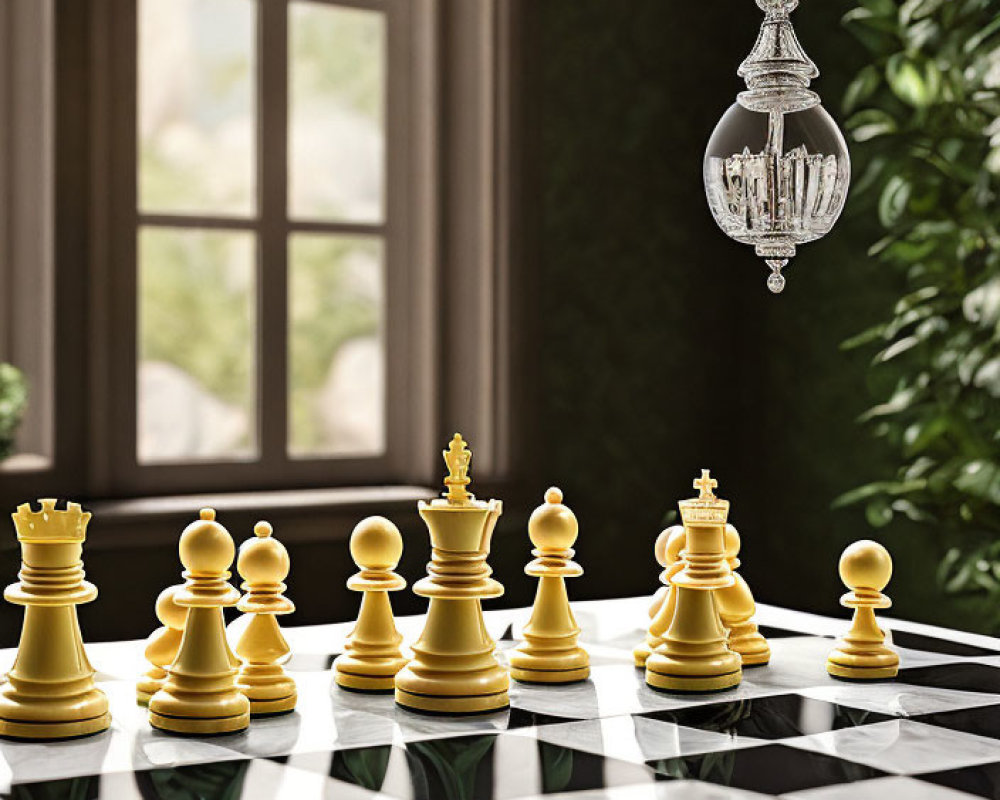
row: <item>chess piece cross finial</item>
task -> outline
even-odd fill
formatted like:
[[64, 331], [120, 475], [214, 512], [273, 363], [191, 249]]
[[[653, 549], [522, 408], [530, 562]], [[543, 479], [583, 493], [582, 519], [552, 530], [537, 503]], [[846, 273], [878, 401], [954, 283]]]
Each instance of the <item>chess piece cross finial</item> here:
[[471, 480], [468, 473], [472, 457], [472, 453], [460, 434], [456, 433], [450, 442], [448, 449], [443, 454], [450, 475], [444, 479], [444, 483], [448, 490], [447, 499], [451, 502], [457, 504], [465, 504], [474, 498], [466, 489]]
[[718, 481], [710, 477], [710, 470], [703, 468], [701, 478], [695, 479], [692, 486], [699, 491], [699, 500], [707, 500], [716, 498], [713, 491], [718, 485]]

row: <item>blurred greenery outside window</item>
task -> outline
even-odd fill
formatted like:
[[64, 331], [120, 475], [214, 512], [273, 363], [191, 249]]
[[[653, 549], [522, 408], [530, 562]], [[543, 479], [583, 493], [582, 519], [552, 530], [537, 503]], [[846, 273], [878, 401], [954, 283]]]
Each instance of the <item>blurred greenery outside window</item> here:
[[[261, 340], [261, 271], [276, 268], [260, 261], [260, 227], [276, 220], [262, 220], [260, 162], [275, 155], [258, 151], [261, 116], [271, 112], [258, 101], [260, 0], [138, 0], [138, 207], [137, 457], [140, 464], [182, 463], [188, 461], [253, 461], [261, 455], [260, 388], [277, 382], [287, 383], [287, 458], [369, 457], [385, 452], [385, 305], [387, 26], [384, 11], [315, 0], [287, 2], [286, 210], [276, 222], [286, 233], [287, 328], [284, 343]], [[261, 373], [261, 346], [286, 348], [288, 376]]]
[[[878, 402], [860, 419], [897, 458], [896, 473], [855, 489], [837, 500], [838, 505], [864, 503], [869, 524], [880, 529], [902, 517], [925, 527], [944, 550], [939, 576], [948, 591], [1000, 596], [1000, 198], [1000, 10], [994, 0], [860, 0], [843, 21], [870, 52], [870, 60], [850, 85], [843, 103], [858, 165], [851, 201], [857, 210], [876, 216], [885, 234], [868, 252], [875, 261], [899, 275], [900, 297], [884, 321], [844, 343], [846, 348], [873, 348], [870, 382]], [[1000, 613], [993, 602], [993, 627], [1000, 626]]]

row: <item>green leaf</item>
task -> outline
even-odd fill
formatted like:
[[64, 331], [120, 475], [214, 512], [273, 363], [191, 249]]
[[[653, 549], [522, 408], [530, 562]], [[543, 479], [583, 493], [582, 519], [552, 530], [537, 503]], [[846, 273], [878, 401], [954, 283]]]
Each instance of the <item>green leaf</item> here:
[[879, 201], [879, 218], [883, 226], [891, 229], [903, 215], [912, 192], [912, 185], [908, 179], [901, 175], [896, 174], [890, 178], [882, 192]]
[[883, 498], [877, 498], [867, 505], [865, 511], [866, 518], [871, 527], [876, 528], [881, 528], [889, 524], [893, 518], [893, 511], [891, 505]]
[[993, 504], [1000, 505], [1000, 467], [994, 462], [983, 459], [979, 459], [967, 463], [954, 482], [955, 488], [979, 499], [987, 501]]
[[884, 323], [873, 326], [858, 334], [842, 342], [840, 348], [845, 351], [856, 349], [883, 338], [886, 326]]
[[869, 141], [881, 136], [895, 133], [898, 129], [898, 125], [895, 119], [886, 111], [879, 109], [867, 109], [854, 113], [845, 123], [845, 127], [850, 133], [854, 141], [861, 143]]
[[901, 7], [899, 13], [900, 22], [905, 26], [909, 26], [913, 22], [929, 16], [939, 9], [946, 0], [906, 0]]
[[921, 62], [902, 53], [897, 53], [889, 58], [886, 67], [886, 77], [890, 87], [896, 96], [909, 105], [918, 108], [926, 107], [934, 100], [940, 87], [940, 74], [935, 64], [927, 60]]
[[894, 342], [887, 348], [877, 355], [876, 360], [885, 363], [907, 352], [916, 346], [920, 344], [921, 340], [915, 336], [909, 336]]
[[984, 27], [976, 34], [970, 37], [966, 40], [963, 48], [965, 53], [973, 53], [991, 36], [1000, 30], [1000, 14], [993, 21]]
[[881, 83], [882, 77], [880, 72], [875, 65], [868, 65], [859, 72], [851, 82], [845, 92], [843, 103], [843, 110], [845, 114], [850, 114], [873, 95]]

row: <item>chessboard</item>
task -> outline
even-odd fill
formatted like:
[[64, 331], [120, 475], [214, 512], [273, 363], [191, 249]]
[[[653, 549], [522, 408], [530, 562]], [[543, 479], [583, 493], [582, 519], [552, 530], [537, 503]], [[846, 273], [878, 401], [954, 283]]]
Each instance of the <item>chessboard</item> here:
[[[0, 742], [0, 796], [14, 798], [222, 800], [250, 799], [517, 800], [546, 797], [626, 800], [782, 797], [827, 799], [1000, 797], [1000, 639], [883, 619], [903, 663], [897, 680], [866, 684], [840, 682], [827, 676], [824, 663], [834, 635], [843, 632], [849, 622], [760, 605], [757, 618], [774, 651], [770, 666], [748, 669], [739, 688], [712, 695], [668, 695], [649, 689], [632, 663], [631, 650], [642, 634], [649, 598], [581, 602], [573, 606], [593, 663], [592, 680], [563, 687], [512, 684], [510, 709], [471, 717], [422, 716], [395, 706], [392, 696], [350, 692], [333, 686], [329, 669], [348, 631], [348, 625], [285, 628], [294, 654], [287, 666], [299, 685], [299, 706], [294, 714], [255, 720], [246, 733], [208, 738], [180, 738], [152, 730], [134, 699], [134, 679], [145, 668], [141, 642], [90, 644], [87, 649], [112, 706], [113, 728], [93, 737], [50, 743]], [[529, 610], [487, 611], [486, 622], [502, 653], [512, 647]], [[397, 620], [408, 642], [420, 631], [421, 617]], [[14, 651], [2, 652], [0, 667], [8, 667]]]

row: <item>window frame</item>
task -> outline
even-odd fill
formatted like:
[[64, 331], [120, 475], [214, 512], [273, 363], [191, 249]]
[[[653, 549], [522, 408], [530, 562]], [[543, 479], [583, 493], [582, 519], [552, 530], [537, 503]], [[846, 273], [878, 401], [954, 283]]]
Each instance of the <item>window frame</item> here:
[[[168, 495], [387, 485], [439, 485], [442, 447], [451, 432], [460, 429], [475, 449], [475, 474], [479, 490], [512, 488], [511, 467], [520, 461], [522, 475], [531, 474], [532, 362], [525, 318], [534, 304], [521, 240], [530, 226], [528, 203], [520, 202], [521, 77], [517, 50], [523, 0], [409, 0], [405, 24], [406, 51], [398, 75], [409, 124], [388, 126], [387, 152], [405, 147], [405, 171], [395, 170], [403, 188], [390, 187], [386, 197], [403, 203], [392, 224], [407, 268], [395, 290], [402, 299], [386, 321], [407, 336], [404, 348], [390, 349], [386, 376], [396, 378], [386, 397], [401, 397], [400, 413], [386, 420], [399, 434], [396, 447], [379, 464], [321, 459], [286, 464], [156, 465], [138, 467], [135, 450], [135, 310], [136, 186], [133, 174], [115, 168], [122, 153], [135, 153], [136, 0], [55, 0], [55, 141], [54, 434], [54, 459], [50, 470], [0, 474], [0, 502], [17, 503], [37, 492], [86, 500]], [[285, 0], [260, 0], [262, 9], [283, 11]], [[124, 446], [112, 433], [125, 424], [132, 433]], [[283, 320], [286, 298], [270, 297]], [[364, 0], [363, 5], [399, 5], [398, 0]], [[116, 335], [124, 323], [132, 327], [132, 337]], [[281, 433], [283, 449], [286, 421], [282, 413]]]

